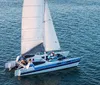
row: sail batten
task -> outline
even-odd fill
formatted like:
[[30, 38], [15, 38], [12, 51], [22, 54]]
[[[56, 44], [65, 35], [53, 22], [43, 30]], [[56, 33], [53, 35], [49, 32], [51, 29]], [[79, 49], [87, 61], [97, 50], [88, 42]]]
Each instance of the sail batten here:
[[22, 7], [28, 7], [28, 6], [30, 7], [33, 6], [31, 7], [36, 6], [43, 6], [41, 5], [25, 5]]
[[32, 16], [34, 17], [21, 17], [24, 18], [40, 18], [42, 16], [34, 16], [36, 17]]
[[35, 27], [31, 28], [25, 28], [21, 30], [28, 30], [32, 29], [35, 30], [40, 28], [38, 27]]

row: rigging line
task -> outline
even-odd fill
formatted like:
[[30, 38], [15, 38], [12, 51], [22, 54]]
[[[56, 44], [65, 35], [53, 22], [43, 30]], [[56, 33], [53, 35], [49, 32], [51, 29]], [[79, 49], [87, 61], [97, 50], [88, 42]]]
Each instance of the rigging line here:
[[21, 17], [24, 18], [41, 18], [41, 16], [32, 16], [30, 17]]

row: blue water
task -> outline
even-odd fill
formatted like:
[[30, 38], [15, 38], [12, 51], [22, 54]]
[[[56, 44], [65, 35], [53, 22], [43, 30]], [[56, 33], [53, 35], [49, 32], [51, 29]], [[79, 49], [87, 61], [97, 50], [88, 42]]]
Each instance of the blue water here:
[[9, 72], [4, 70], [4, 65], [7, 61], [14, 60], [16, 56], [20, 54], [20, 47], [21, 19], [22, 5], [23, 1], [21, 0], [0, 0], [0, 85], [100, 85], [100, 0], [48, 0], [55, 27], [59, 41], [63, 50], [69, 50], [70, 52], [70, 56], [77, 57], [82, 57], [82, 59], [78, 67], [55, 72], [47, 73], [46, 74], [34, 75], [26, 77], [22, 77], [19, 79], [18, 77], [14, 77], [14, 76], [13, 72]]

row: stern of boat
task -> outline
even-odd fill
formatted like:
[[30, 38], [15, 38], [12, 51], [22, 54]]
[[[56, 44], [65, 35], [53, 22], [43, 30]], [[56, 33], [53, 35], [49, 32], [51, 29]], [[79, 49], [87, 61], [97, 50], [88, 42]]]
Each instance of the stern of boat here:
[[20, 76], [21, 75], [21, 71], [19, 70], [15, 70], [15, 76]]

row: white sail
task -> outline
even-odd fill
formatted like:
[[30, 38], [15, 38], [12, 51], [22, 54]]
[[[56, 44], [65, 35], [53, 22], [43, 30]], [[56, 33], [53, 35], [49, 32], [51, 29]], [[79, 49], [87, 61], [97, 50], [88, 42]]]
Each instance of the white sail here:
[[48, 6], [47, 1], [45, 4], [45, 18], [44, 22], [45, 20], [44, 26], [45, 24], [44, 29], [44, 43], [45, 51], [49, 51], [60, 50], [60, 45], [56, 34], [52, 20]]
[[44, 13], [44, 0], [24, 0], [23, 6], [22, 19], [22, 25], [21, 40], [21, 54], [24, 54], [25, 53], [34, 47], [43, 42], [43, 33], [42, 35], [43, 31], [43, 23], [44, 15], [43, 17]]

